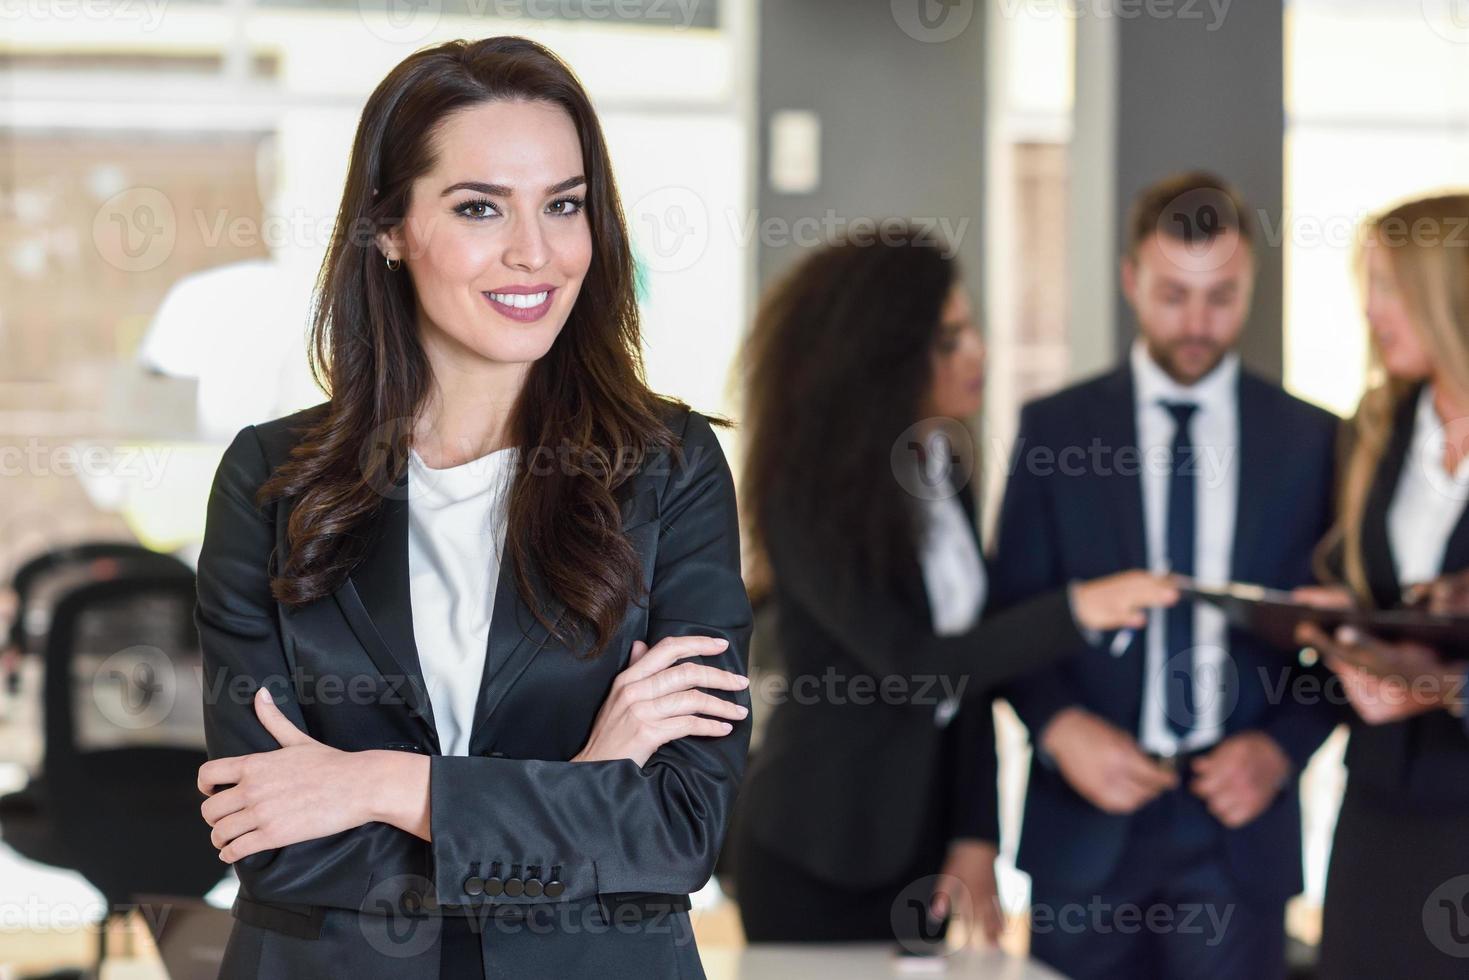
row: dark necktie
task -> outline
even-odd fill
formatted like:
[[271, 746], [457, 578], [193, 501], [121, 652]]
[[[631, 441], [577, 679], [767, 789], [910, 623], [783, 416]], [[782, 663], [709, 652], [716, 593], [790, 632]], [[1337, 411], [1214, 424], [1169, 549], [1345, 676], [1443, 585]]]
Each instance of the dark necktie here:
[[[1170, 570], [1177, 575], [1192, 576], [1194, 572], [1196, 509], [1195, 454], [1188, 425], [1199, 406], [1191, 402], [1162, 402], [1177, 423], [1172, 447], [1167, 512], [1167, 554]], [[1194, 609], [1192, 601], [1180, 601], [1165, 611], [1164, 623], [1165, 657], [1165, 717], [1170, 731], [1181, 739], [1196, 727], [1194, 687]]]

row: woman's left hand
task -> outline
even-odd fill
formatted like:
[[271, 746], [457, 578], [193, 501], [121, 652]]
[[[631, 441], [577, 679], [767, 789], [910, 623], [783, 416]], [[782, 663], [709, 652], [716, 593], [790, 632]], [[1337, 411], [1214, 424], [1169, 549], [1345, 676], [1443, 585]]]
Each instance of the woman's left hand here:
[[257, 718], [282, 747], [273, 751], [210, 760], [199, 769], [198, 786], [207, 797], [200, 811], [213, 830], [211, 838], [222, 862], [231, 863], [258, 852], [335, 834], [369, 822], [372, 779], [365, 778], [366, 754], [342, 751], [318, 742], [294, 726], [274, 704], [264, 686], [257, 691], [254, 702]]
[[976, 839], [958, 839], [951, 843], [930, 903], [930, 913], [936, 921], [955, 916], [968, 927], [970, 940], [978, 933], [991, 945], [998, 943], [1004, 926], [995, 873], [995, 862], [999, 852], [993, 843]]
[[1321, 652], [1325, 663], [1341, 680], [1345, 694], [1363, 721], [1373, 725], [1397, 722], [1433, 710], [1443, 709], [1462, 716], [1465, 707], [1466, 663], [1442, 661], [1433, 650], [1412, 642], [1389, 643], [1363, 634], [1354, 627], [1342, 627], [1330, 636], [1314, 624], [1302, 624], [1297, 631], [1297, 640]]

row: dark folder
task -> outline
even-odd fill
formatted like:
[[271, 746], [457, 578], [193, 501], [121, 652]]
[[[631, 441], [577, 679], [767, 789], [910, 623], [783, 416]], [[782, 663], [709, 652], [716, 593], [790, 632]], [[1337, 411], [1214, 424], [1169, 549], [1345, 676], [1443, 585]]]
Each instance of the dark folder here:
[[1206, 601], [1222, 609], [1230, 623], [1286, 650], [1295, 651], [1301, 646], [1294, 639], [1295, 626], [1304, 622], [1314, 623], [1329, 634], [1342, 625], [1354, 626], [1363, 633], [1387, 641], [1411, 641], [1433, 648], [1446, 661], [1469, 660], [1469, 617], [1432, 614], [1425, 611], [1405, 608], [1384, 610], [1354, 608], [1344, 609], [1327, 609], [1293, 601], [1289, 592], [1243, 583], [1209, 586], [1189, 581], [1180, 588], [1184, 596]]

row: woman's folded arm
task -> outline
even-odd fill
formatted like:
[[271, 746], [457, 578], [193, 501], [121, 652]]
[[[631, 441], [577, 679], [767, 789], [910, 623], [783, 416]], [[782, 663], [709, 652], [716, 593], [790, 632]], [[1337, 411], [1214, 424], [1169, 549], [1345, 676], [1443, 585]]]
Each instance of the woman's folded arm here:
[[[432, 757], [430, 814], [436, 890], [439, 902], [470, 902], [481, 878], [498, 862], [502, 879], [514, 867], [539, 869], [543, 885], [554, 872], [562, 900], [602, 893], [639, 891], [684, 894], [701, 888], [712, 872], [743, 770], [750, 732], [748, 716], [723, 737], [690, 736], [665, 743], [641, 767], [631, 760], [570, 762], [471, 757]], [[688, 466], [673, 469], [664, 493], [660, 518], [663, 524], [650, 588], [647, 644], [654, 645], [668, 636], [699, 635], [727, 638], [725, 651], [700, 661], [724, 670], [745, 674], [752, 614], [741, 576], [737, 513], [733, 484], [725, 458], [706, 418], [691, 413], [683, 443]], [[748, 690], [716, 694], [750, 706]]]
[[[280, 747], [258, 719], [253, 701], [256, 690], [266, 685], [277, 707], [298, 729], [307, 730], [297, 702], [269, 584], [269, 560], [275, 533], [268, 516], [253, 502], [254, 493], [268, 476], [268, 464], [252, 425], [238, 434], [221, 458], [209, 499], [205, 537], [198, 563], [198, 600], [195, 613], [204, 667], [204, 729], [210, 760], [272, 751]], [[423, 866], [426, 843], [394, 827], [374, 822], [334, 835], [248, 855], [233, 864], [245, 897], [270, 902], [359, 908], [374, 878], [412, 873]]]

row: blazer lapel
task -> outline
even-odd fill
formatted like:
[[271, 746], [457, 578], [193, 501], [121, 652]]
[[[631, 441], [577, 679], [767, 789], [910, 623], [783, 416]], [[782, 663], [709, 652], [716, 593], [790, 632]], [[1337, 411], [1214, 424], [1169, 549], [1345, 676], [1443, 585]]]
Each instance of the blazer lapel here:
[[378, 669], [426, 727], [430, 742], [438, 750], [437, 731], [414, 638], [408, 571], [408, 520], [407, 471], [385, 497], [375, 516], [362, 531], [369, 543], [363, 556], [334, 596], [352, 629]]
[[1379, 608], [1393, 608], [1401, 603], [1402, 586], [1397, 577], [1388, 528], [1388, 514], [1412, 442], [1415, 413], [1422, 386], [1415, 386], [1397, 407], [1388, 441], [1373, 478], [1364, 506], [1361, 535], [1362, 558], [1374, 602]]
[[1263, 510], [1269, 506], [1271, 494], [1264, 485], [1267, 474], [1286, 472], [1272, 457], [1285, 443], [1271, 438], [1268, 430], [1270, 421], [1266, 416], [1266, 399], [1252, 396], [1249, 377], [1242, 369], [1238, 376], [1236, 396], [1238, 433], [1235, 461], [1237, 476], [1234, 535], [1231, 555], [1230, 578], [1235, 581], [1259, 582], [1262, 577], [1255, 569], [1252, 557], [1259, 553], [1255, 543], [1265, 523]]
[[[1101, 390], [1104, 396], [1098, 405], [1096, 431], [1102, 447], [1111, 454], [1112, 472], [1105, 480], [1114, 496], [1113, 514], [1117, 517], [1118, 546], [1121, 554], [1120, 568], [1148, 568], [1143, 510], [1141, 470], [1143, 463], [1138, 440], [1136, 399], [1131, 369], [1124, 366], [1104, 381]], [[1137, 454], [1125, 467], [1118, 455], [1125, 450]]]
[[[486, 753], [494, 731], [491, 721], [497, 709], [547, 643], [551, 632], [536, 617], [530, 606], [519, 593], [508, 550], [501, 560], [487, 645], [484, 669], [470, 739], [470, 755]], [[624, 533], [659, 517], [657, 490], [630, 479], [616, 491]], [[549, 590], [536, 563], [533, 559], [526, 573], [545, 620], [559, 627], [566, 613], [565, 607]]]
[[[505, 696], [519, 679], [549, 637], [549, 631], [536, 617], [517, 589], [508, 551], [501, 560], [482, 678], [470, 738], [470, 754], [480, 754], [483, 749], [480, 742], [489, 720]], [[528, 575], [543, 606], [543, 615], [554, 623], [559, 623], [566, 609], [549, 592], [533, 562]]]
[[1446, 544], [1439, 571], [1440, 575], [1453, 574], [1464, 570], [1469, 564], [1469, 507], [1465, 507], [1461, 514]]

